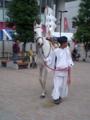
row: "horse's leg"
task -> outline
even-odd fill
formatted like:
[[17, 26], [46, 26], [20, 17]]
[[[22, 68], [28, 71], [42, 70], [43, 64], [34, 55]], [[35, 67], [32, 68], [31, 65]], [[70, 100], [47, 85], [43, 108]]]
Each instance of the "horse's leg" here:
[[43, 83], [43, 88], [45, 95], [46, 93], [46, 86], [47, 74], [47, 70], [48, 69], [44, 68], [44, 72]]
[[[42, 64], [40, 67], [40, 75], [39, 80], [42, 88], [42, 92], [41, 97], [44, 98], [46, 94], [46, 88], [45, 90], [46, 82], [47, 73], [46, 68], [44, 72], [44, 66]], [[44, 73], [44, 79], [43, 76], [43, 71]]]
[[40, 65], [39, 70], [40, 70], [39, 75], [39, 81], [41, 85], [41, 86], [43, 90], [43, 86], [42, 77], [43, 69], [42, 65]]

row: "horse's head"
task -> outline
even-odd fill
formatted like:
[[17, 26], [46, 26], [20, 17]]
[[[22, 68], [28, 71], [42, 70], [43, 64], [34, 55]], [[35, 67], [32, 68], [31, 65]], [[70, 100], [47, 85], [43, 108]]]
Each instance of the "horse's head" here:
[[35, 41], [37, 44], [41, 46], [43, 43], [42, 31], [41, 24], [36, 24], [34, 27], [34, 35]]

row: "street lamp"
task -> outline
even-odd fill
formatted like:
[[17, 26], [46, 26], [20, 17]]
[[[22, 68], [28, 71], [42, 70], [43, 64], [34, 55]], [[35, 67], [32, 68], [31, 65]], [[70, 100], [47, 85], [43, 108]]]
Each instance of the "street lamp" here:
[[39, 2], [40, 8], [40, 18], [41, 18], [42, 6], [42, 0], [40, 0], [40, 4]]
[[69, 12], [65, 10], [63, 10], [65, 11], [61, 10], [57, 12], [61, 13], [60, 14], [60, 35], [61, 37], [62, 27], [62, 14], [66, 12]]
[[[5, 28], [5, 0], [1, 1], [4, 3], [2, 3], [3, 7], [2, 11], [3, 19], [3, 28]], [[3, 35], [2, 48], [2, 55], [4, 58], [4, 35]]]

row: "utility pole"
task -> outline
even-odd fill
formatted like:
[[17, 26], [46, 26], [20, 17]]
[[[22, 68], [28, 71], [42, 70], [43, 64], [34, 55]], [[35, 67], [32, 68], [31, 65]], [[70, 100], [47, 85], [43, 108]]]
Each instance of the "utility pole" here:
[[[5, 28], [5, 0], [3, 0], [3, 7], [2, 11], [3, 19], [3, 28]], [[4, 35], [3, 33], [3, 37], [2, 46], [2, 57], [4, 57]]]
[[42, 0], [40, 0], [40, 18], [41, 20], [41, 16], [42, 8]]
[[62, 14], [66, 12], [69, 12], [65, 10], [63, 10], [65, 11], [61, 10], [57, 12], [61, 13], [60, 14], [60, 35], [61, 37], [62, 27]]

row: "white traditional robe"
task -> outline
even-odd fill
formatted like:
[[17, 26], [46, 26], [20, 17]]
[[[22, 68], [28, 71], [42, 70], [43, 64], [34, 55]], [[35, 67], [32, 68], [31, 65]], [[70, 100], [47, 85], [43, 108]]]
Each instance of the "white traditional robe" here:
[[[58, 97], [62, 97], [62, 98], [67, 96], [68, 94], [68, 86], [67, 82], [68, 76], [68, 71], [66, 70], [59, 70], [61, 69], [65, 69], [72, 66], [73, 65], [73, 61], [72, 60], [70, 51], [68, 47], [63, 49], [61, 48], [56, 48], [52, 54], [50, 54], [52, 55], [48, 57], [47, 60], [46, 59], [48, 65], [54, 69], [55, 67], [56, 71], [54, 73], [54, 87], [52, 93], [52, 98], [55, 100], [60, 98]], [[56, 57], [56, 62], [55, 60]]]

